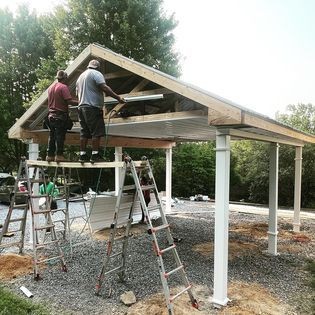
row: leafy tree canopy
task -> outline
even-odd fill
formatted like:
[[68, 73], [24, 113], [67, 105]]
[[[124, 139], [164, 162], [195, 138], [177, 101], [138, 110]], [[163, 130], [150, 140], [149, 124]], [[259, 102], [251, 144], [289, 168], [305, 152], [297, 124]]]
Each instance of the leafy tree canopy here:
[[165, 72], [176, 76], [179, 75], [178, 55], [173, 51], [174, 37], [172, 31], [176, 26], [173, 16], [167, 17], [162, 10], [162, 0], [150, 0], [146, 1], [134, 0], [68, 0], [65, 6], [59, 6], [53, 15], [47, 17], [45, 25], [47, 31], [53, 40], [56, 51], [56, 58], [67, 61], [76, 57], [89, 44], [95, 42], [127, 57], [131, 58]]

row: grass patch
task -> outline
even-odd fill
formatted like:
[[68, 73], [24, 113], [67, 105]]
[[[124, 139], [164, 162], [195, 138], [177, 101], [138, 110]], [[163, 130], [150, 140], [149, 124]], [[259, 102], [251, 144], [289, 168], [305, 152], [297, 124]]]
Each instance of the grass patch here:
[[4, 288], [0, 286], [0, 315], [31, 315], [29, 314], [36, 315], [47, 315], [50, 313], [44, 307], [38, 304], [33, 303], [30, 301], [22, 298], [16, 295]]

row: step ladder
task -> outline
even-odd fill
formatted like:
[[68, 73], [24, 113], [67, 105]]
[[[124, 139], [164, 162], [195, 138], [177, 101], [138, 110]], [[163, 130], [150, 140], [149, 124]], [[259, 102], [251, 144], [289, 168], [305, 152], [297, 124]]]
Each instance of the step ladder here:
[[[18, 253], [21, 254], [23, 253], [24, 245], [25, 231], [27, 218], [27, 214], [29, 207], [29, 203], [28, 192], [20, 192], [18, 185], [20, 181], [16, 180], [14, 186], [7, 215], [0, 234], [0, 252], [7, 248], [14, 247], [18, 247], [19, 250]], [[17, 198], [19, 195], [23, 200], [22, 204], [17, 204]], [[18, 174], [21, 174], [23, 166], [21, 162], [19, 166]]]
[[[32, 234], [33, 246], [33, 259], [34, 279], [38, 280], [40, 279], [39, 270], [39, 264], [46, 263], [56, 260], [60, 260], [63, 271], [67, 271], [63, 253], [60, 246], [60, 241], [57, 237], [55, 229], [55, 225], [52, 218], [51, 201], [52, 197], [48, 194], [41, 194], [37, 193], [37, 188], [33, 185], [43, 183], [45, 187], [45, 191], [47, 191], [46, 187], [47, 183], [45, 177], [45, 171], [43, 167], [39, 167], [35, 165], [28, 165], [25, 157], [22, 157], [19, 167], [15, 185], [13, 197], [11, 201], [10, 208], [3, 228], [2, 234], [8, 233], [8, 227], [12, 221], [12, 211], [10, 209], [15, 209], [15, 198], [18, 193], [18, 182], [25, 182], [27, 191], [25, 192], [28, 200], [28, 207], [31, 213]], [[21, 253], [23, 249], [26, 221], [26, 214], [21, 217], [21, 237], [18, 241], [22, 244], [18, 244]], [[38, 203], [40, 198], [44, 198], [45, 200], [43, 209], [39, 209]], [[0, 247], [2, 244], [2, 238], [0, 238]]]
[[[129, 233], [131, 226], [133, 213], [136, 201], [139, 200], [144, 213], [147, 226], [147, 230], [152, 239], [154, 251], [157, 257], [158, 266], [169, 315], [174, 315], [174, 308], [173, 304], [174, 300], [187, 291], [193, 307], [198, 308], [198, 304], [192, 293], [192, 287], [188, 280], [184, 267], [179, 257], [166, 217], [164, 213], [151, 167], [149, 161], [144, 157], [139, 167], [135, 163], [128, 155], [124, 159], [125, 163], [121, 175], [119, 192], [118, 193], [113, 222], [110, 226], [111, 230], [109, 239], [107, 243], [107, 249], [106, 254], [96, 286], [95, 294], [99, 296], [102, 283], [108, 274], [116, 272], [121, 280], [124, 280], [126, 265], [127, 252]], [[134, 200], [131, 207], [127, 221], [123, 223], [126, 227], [124, 235], [120, 236], [116, 236], [117, 228], [117, 224], [119, 217], [119, 211], [121, 207], [121, 198], [127, 187], [129, 191], [134, 191]], [[169, 283], [171, 276], [176, 274], [180, 277], [181, 283], [185, 288], [175, 295], [171, 295]], [[151, 206], [147, 206], [143, 195], [145, 190], [153, 191], [158, 205]], [[159, 210], [162, 221], [161, 226], [154, 226], [150, 216], [150, 211]], [[163, 255], [170, 255], [174, 263], [173, 269], [166, 271]], [[157, 233], [164, 232], [166, 239], [167, 245], [164, 249], [159, 244]], [[132, 175], [134, 182], [134, 186], [125, 186], [125, 179], [128, 172]], [[149, 185], [141, 186], [140, 179], [145, 173], [148, 178]]]
[[[76, 169], [76, 174], [75, 174], [77, 181], [73, 181], [71, 167], [67, 171], [66, 168], [57, 166], [55, 170], [54, 181], [56, 185], [58, 180], [64, 185], [59, 186], [61, 193], [57, 200], [65, 200], [65, 207], [56, 209], [55, 211], [61, 211], [65, 217], [55, 220], [54, 218], [54, 222], [59, 228], [57, 232], [61, 233], [62, 238], [68, 241], [70, 249], [71, 257], [73, 254], [73, 248], [87, 243], [93, 240], [91, 228], [89, 224], [89, 215], [84, 198], [84, 194], [83, 192], [79, 174], [78, 169]], [[70, 215], [69, 203], [71, 200], [71, 187], [75, 186], [77, 184], [80, 188], [79, 198], [83, 200], [84, 211], [83, 213], [74, 215]], [[78, 233], [77, 237], [73, 238], [71, 231], [71, 226], [79, 220], [83, 221], [83, 228], [82, 225]], [[76, 239], [83, 234], [86, 228], [88, 229], [89, 233], [88, 232], [89, 238], [85, 241], [76, 242]], [[61, 171], [60, 175], [58, 172], [60, 167], [62, 171]]]

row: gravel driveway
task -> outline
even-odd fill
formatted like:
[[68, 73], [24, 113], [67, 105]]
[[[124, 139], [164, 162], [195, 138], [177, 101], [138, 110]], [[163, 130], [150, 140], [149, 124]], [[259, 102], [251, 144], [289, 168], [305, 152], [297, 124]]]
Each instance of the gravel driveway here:
[[[121, 315], [126, 313], [127, 307], [119, 303], [119, 295], [131, 289], [139, 300], [162, 291], [160, 281], [156, 259], [152, 252], [151, 241], [147, 232], [130, 238], [128, 251], [127, 274], [126, 282], [122, 283], [118, 282], [115, 275], [109, 276], [103, 285], [100, 297], [94, 295], [95, 283], [105, 256], [106, 242], [96, 240], [75, 248], [72, 257], [67, 247], [65, 249], [68, 271], [64, 273], [60, 271], [59, 265], [51, 265], [42, 271], [42, 279], [36, 283], [30, 275], [17, 278], [4, 284], [18, 294], [23, 295], [18, 288], [23, 285], [28, 288], [34, 295], [33, 300], [49, 305], [52, 314], [104, 314]], [[282, 302], [291, 306], [291, 314], [311, 314], [311, 289], [308, 285], [309, 273], [304, 270], [306, 259], [314, 259], [315, 219], [302, 220], [302, 231], [311, 235], [312, 241], [302, 245], [301, 250], [296, 253], [284, 252], [277, 256], [270, 256], [263, 251], [267, 249], [268, 243], [267, 238], [260, 238], [254, 239], [250, 236], [242, 233], [230, 232], [230, 242], [234, 241], [246, 243], [253, 243], [259, 248], [259, 252], [249, 252], [244, 255], [237, 256], [229, 261], [229, 281], [255, 282], [263, 286], [275, 295]], [[191, 282], [196, 285], [206, 285], [211, 290], [213, 286], [213, 255], [202, 255], [192, 248], [200, 243], [213, 242], [214, 234], [214, 204], [207, 202], [196, 202], [186, 201], [181, 204], [176, 204], [167, 218], [172, 228], [173, 236], [181, 240], [177, 244], [179, 255], [187, 267], [187, 273]], [[263, 214], [252, 214], [230, 211], [230, 228], [243, 224], [268, 223], [268, 217]], [[289, 220], [279, 218], [279, 230], [293, 230]], [[71, 203], [71, 211], [77, 213], [82, 210], [82, 203]], [[4, 221], [7, 210], [6, 206], [0, 205], [0, 224]], [[287, 244], [288, 240], [279, 238], [279, 244]], [[86, 236], [82, 235], [79, 240], [87, 240]]]

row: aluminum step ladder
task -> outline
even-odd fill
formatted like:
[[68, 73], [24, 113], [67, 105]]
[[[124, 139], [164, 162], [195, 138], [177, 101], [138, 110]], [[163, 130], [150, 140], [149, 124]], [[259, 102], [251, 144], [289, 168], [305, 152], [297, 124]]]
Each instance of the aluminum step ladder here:
[[[57, 237], [55, 229], [55, 225], [52, 218], [52, 211], [50, 207], [52, 197], [48, 194], [40, 194], [36, 192], [35, 184], [43, 183], [46, 189], [45, 171], [43, 167], [28, 165], [25, 157], [22, 156], [17, 176], [11, 205], [15, 205], [15, 199], [17, 191], [18, 182], [26, 182], [26, 194], [28, 201], [28, 208], [30, 209], [32, 220], [31, 219], [32, 229], [33, 251], [33, 260], [34, 280], [40, 280], [39, 269], [39, 265], [56, 260], [60, 260], [61, 266], [63, 271], [67, 271], [63, 253], [60, 246], [60, 241]], [[19, 247], [21, 252], [23, 248], [26, 222], [26, 216], [24, 214], [21, 226], [21, 235]], [[13, 211], [9, 210], [2, 234], [7, 233], [6, 228], [12, 220], [11, 215]], [[43, 209], [40, 209], [38, 203], [40, 198], [44, 198], [45, 200]], [[15, 210], [15, 207], [9, 207]]]
[[[62, 234], [63, 239], [67, 240], [69, 244], [71, 256], [73, 255], [73, 248], [87, 243], [93, 241], [92, 231], [89, 222], [89, 215], [85, 200], [84, 199], [84, 195], [78, 170], [77, 168], [75, 174], [77, 181], [73, 181], [71, 169], [70, 167], [67, 171], [64, 167], [61, 168], [62, 170], [61, 174], [57, 174], [60, 167], [56, 167], [55, 172], [54, 178], [54, 182], [57, 183], [57, 180], [60, 179], [63, 185], [61, 186], [62, 190], [60, 197], [57, 199], [65, 201], [65, 207], [57, 209], [54, 211], [62, 210], [64, 217], [54, 221], [54, 223], [59, 225], [62, 224], [61, 228], [57, 231]], [[80, 187], [80, 191], [79, 195], [83, 202], [84, 212], [80, 214], [74, 215], [70, 215], [69, 207], [69, 203], [71, 200], [71, 189], [74, 185], [78, 185]], [[83, 221], [83, 225], [78, 233], [78, 237], [73, 237], [71, 231], [71, 226], [79, 220]], [[87, 227], [89, 238], [85, 241], [76, 242], [76, 239], [84, 232]]]
[[[107, 243], [107, 251], [96, 286], [96, 295], [99, 295], [102, 283], [107, 275], [111, 273], [116, 272], [122, 281], [125, 275], [127, 252], [129, 233], [136, 201], [139, 200], [144, 213], [147, 226], [147, 230], [152, 239], [154, 251], [157, 257], [158, 266], [169, 315], [174, 315], [174, 308], [173, 304], [174, 300], [187, 291], [193, 307], [198, 308], [198, 304], [192, 293], [192, 287], [188, 280], [184, 267], [179, 257], [166, 217], [164, 213], [156, 184], [150, 164], [147, 158], [143, 158], [139, 168], [135, 163], [128, 155], [124, 159], [125, 162], [121, 176], [120, 186], [115, 208], [114, 218], [111, 227], [111, 231], [109, 239]], [[116, 236], [117, 228], [117, 224], [119, 217], [119, 211], [121, 207], [121, 198], [125, 191], [125, 178], [128, 173], [131, 173], [134, 181], [134, 186], [130, 188], [134, 190], [134, 198], [127, 221], [125, 223], [126, 227], [124, 235], [120, 236]], [[175, 295], [171, 295], [169, 283], [171, 276], [176, 274], [180, 277], [181, 284], [185, 287]], [[153, 191], [158, 205], [150, 206], [146, 206], [144, 195], [145, 190]], [[159, 210], [162, 221], [161, 226], [154, 226], [150, 216], [150, 211]], [[174, 264], [171, 270], [166, 271], [164, 260], [165, 255], [171, 256], [172, 260]], [[157, 234], [164, 231], [167, 245], [163, 248], [159, 244]], [[140, 182], [142, 176], [148, 176], [148, 185], [143, 186]]]
[[[7, 215], [0, 234], [0, 252], [7, 248], [14, 247], [18, 247], [19, 251], [19, 255], [23, 253], [24, 246], [25, 230], [27, 218], [27, 214], [29, 207], [29, 199], [28, 192], [20, 192], [18, 185], [20, 180], [16, 179], [14, 186], [12, 195], [10, 199], [10, 203]], [[21, 177], [23, 170], [24, 164], [20, 163], [18, 171], [18, 177]], [[24, 199], [22, 204], [17, 204], [17, 197], [20, 196]]]

